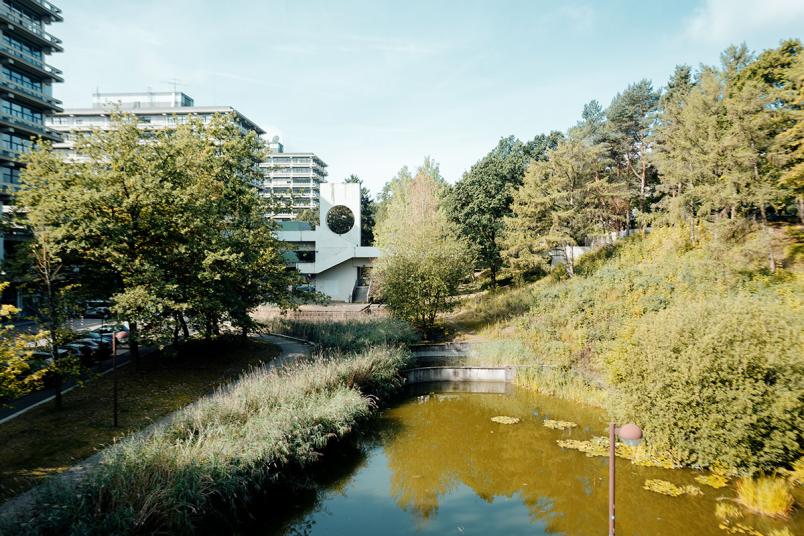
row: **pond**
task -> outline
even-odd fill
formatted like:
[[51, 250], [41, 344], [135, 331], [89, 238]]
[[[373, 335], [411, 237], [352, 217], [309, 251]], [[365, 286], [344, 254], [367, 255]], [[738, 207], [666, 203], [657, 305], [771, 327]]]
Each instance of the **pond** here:
[[[607, 529], [608, 466], [606, 457], [588, 457], [578, 451], [559, 448], [557, 439], [587, 439], [607, 433], [603, 412], [509, 386], [495, 387], [496, 393], [446, 392], [461, 384], [431, 385], [397, 405], [384, 411], [376, 422], [376, 427], [354, 446], [328, 457], [327, 469], [318, 475], [323, 491], [292, 501], [284, 519], [261, 523], [260, 533], [302, 535], [403, 535], [407, 534], [506, 535], [602, 535]], [[724, 535], [714, 514], [716, 502], [735, 495], [731, 488], [714, 489], [694, 481], [695, 472], [642, 467], [617, 458], [617, 535]], [[694, 484], [703, 490], [703, 496], [669, 497], [641, 489], [646, 479], [664, 479], [677, 485]], [[748, 516], [742, 522], [765, 533], [784, 524]], [[544, 427], [544, 419], [572, 421], [579, 427], [563, 431]], [[490, 420], [497, 415], [520, 418], [518, 424], [499, 424]], [[794, 534], [804, 534], [800, 517], [787, 525]]]

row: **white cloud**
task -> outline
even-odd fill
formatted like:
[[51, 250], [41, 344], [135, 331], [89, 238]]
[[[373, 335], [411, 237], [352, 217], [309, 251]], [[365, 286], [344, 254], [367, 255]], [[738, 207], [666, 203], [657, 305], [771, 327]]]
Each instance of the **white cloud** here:
[[[706, 0], [687, 21], [684, 33], [687, 38], [697, 41], [719, 43], [744, 40], [750, 33], [768, 30], [804, 27], [804, 2], [800, 0]], [[779, 38], [788, 37], [780, 34]]]

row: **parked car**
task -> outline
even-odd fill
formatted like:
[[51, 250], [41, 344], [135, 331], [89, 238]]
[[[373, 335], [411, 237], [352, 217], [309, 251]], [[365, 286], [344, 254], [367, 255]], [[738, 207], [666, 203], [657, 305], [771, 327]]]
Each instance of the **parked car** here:
[[122, 343], [124, 344], [127, 342], [129, 331], [128, 327], [123, 324], [118, 324], [114, 325], [105, 325], [94, 329], [89, 332], [104, 335], [109, 335], [115, 333], [117, 334], [118, 343]]
[[71, 344], [78, 345], [85, 347], [91, 357], [92, 360], [97, 361], [103, 360], [109, 356], [111, 352], [110, 344], [98, 339], [90, 338], [84, 338], [72, 342]]
[[85, 334], [83, 338], [86, 339], [92, 340], [101, 345], [105, 345], [111, 348], [112, 338], [112, 333], [102, 333], [95, 331], [90, 331]]
[[99, 360], [99, 354], [100, 346], [91, 341], [84, 341], [78, 340], [66, 344], [62, 347], [80, 358], [83, 365], [88, 366]]

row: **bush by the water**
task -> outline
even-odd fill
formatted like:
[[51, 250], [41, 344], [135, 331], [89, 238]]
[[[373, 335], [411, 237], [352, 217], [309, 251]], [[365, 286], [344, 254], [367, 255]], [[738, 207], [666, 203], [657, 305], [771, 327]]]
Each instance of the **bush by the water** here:
[[[692, 247], [681, 230], [663, 227], [644, 237], [634, 237], [583, 259], [572, 279], [553, 274], [523, 289], [511, 291], [521, 311], [521, 300], [529, 300], [529, 310], [506, 321], [504, 312], [486, 315], [503, 319], [485, 330], [492, 339], [518, 342], [522, 350], [508, 362], [546, 365], [551, 374], [564, 372], [568, 377], [596, 378], [609, 394], [609, 404], [618, 418], [642, 424], [650, 443], [673, 454], [680, 462], [692, 465], [729, 467], [747, 472], [789, 465], [798, 458], [803, 441], [800, 422], [804, 422], [804, 278], [796, 267], [768, 274], [766, 252], [755, 245], [757, 234], [749, 232], [738, 239], [724, 238], [725, 230], [712, 228]], [[497, 296], [479, 301], [473, 308], [512, 303]], [[596, 391], [589, 401], [600, 400]], [[720, 238], [710, 236], [718, 230]]]
[[379, 345], [405, 345], [415, 343], [419, 338], [414, 328], [406, 321], [390, 317], [365, 319], [319, 322], [285, 319], [273, 320], [268, 326], [272, 331], [304, 339], [317, 343], [326, 348], [336, 348], [345, 352], [352, 352]]
[[358, 354], [335, 354], [275, 370], [257, 367], [238, 381], [178, 413], [171, 421], [121, 443], [103, 453], [101, 461], [77, 481], [58, 480], [48, 484], [35, 495], [34, 503], [22, 517], [5, 521], [0, 530], [3, 534], [65, 534], [188, 533], [198, 530], [200, 522], [216, 507], [234, 511], [249, 494], [282, 479], [282, 471], [289, 466], [302, 467], [315, 461], [327, 443], [348, 433], [358, 421], [370, 415], [378, 398], [390, 394], [403, 383], [397, 371], [405, 365], [409, 354], [401, 348], [371, 348]]

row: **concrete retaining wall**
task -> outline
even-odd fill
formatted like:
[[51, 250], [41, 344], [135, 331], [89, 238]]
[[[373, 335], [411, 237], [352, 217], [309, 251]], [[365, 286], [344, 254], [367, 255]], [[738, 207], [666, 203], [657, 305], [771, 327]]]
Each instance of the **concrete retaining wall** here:
[[407, 383], [410, 384], [436, 382], [501, 382], [508, 383], [513, 382], [515, 374], [515, 369], [511, 367], [424, 367], [411, 369], [406, 372]]

